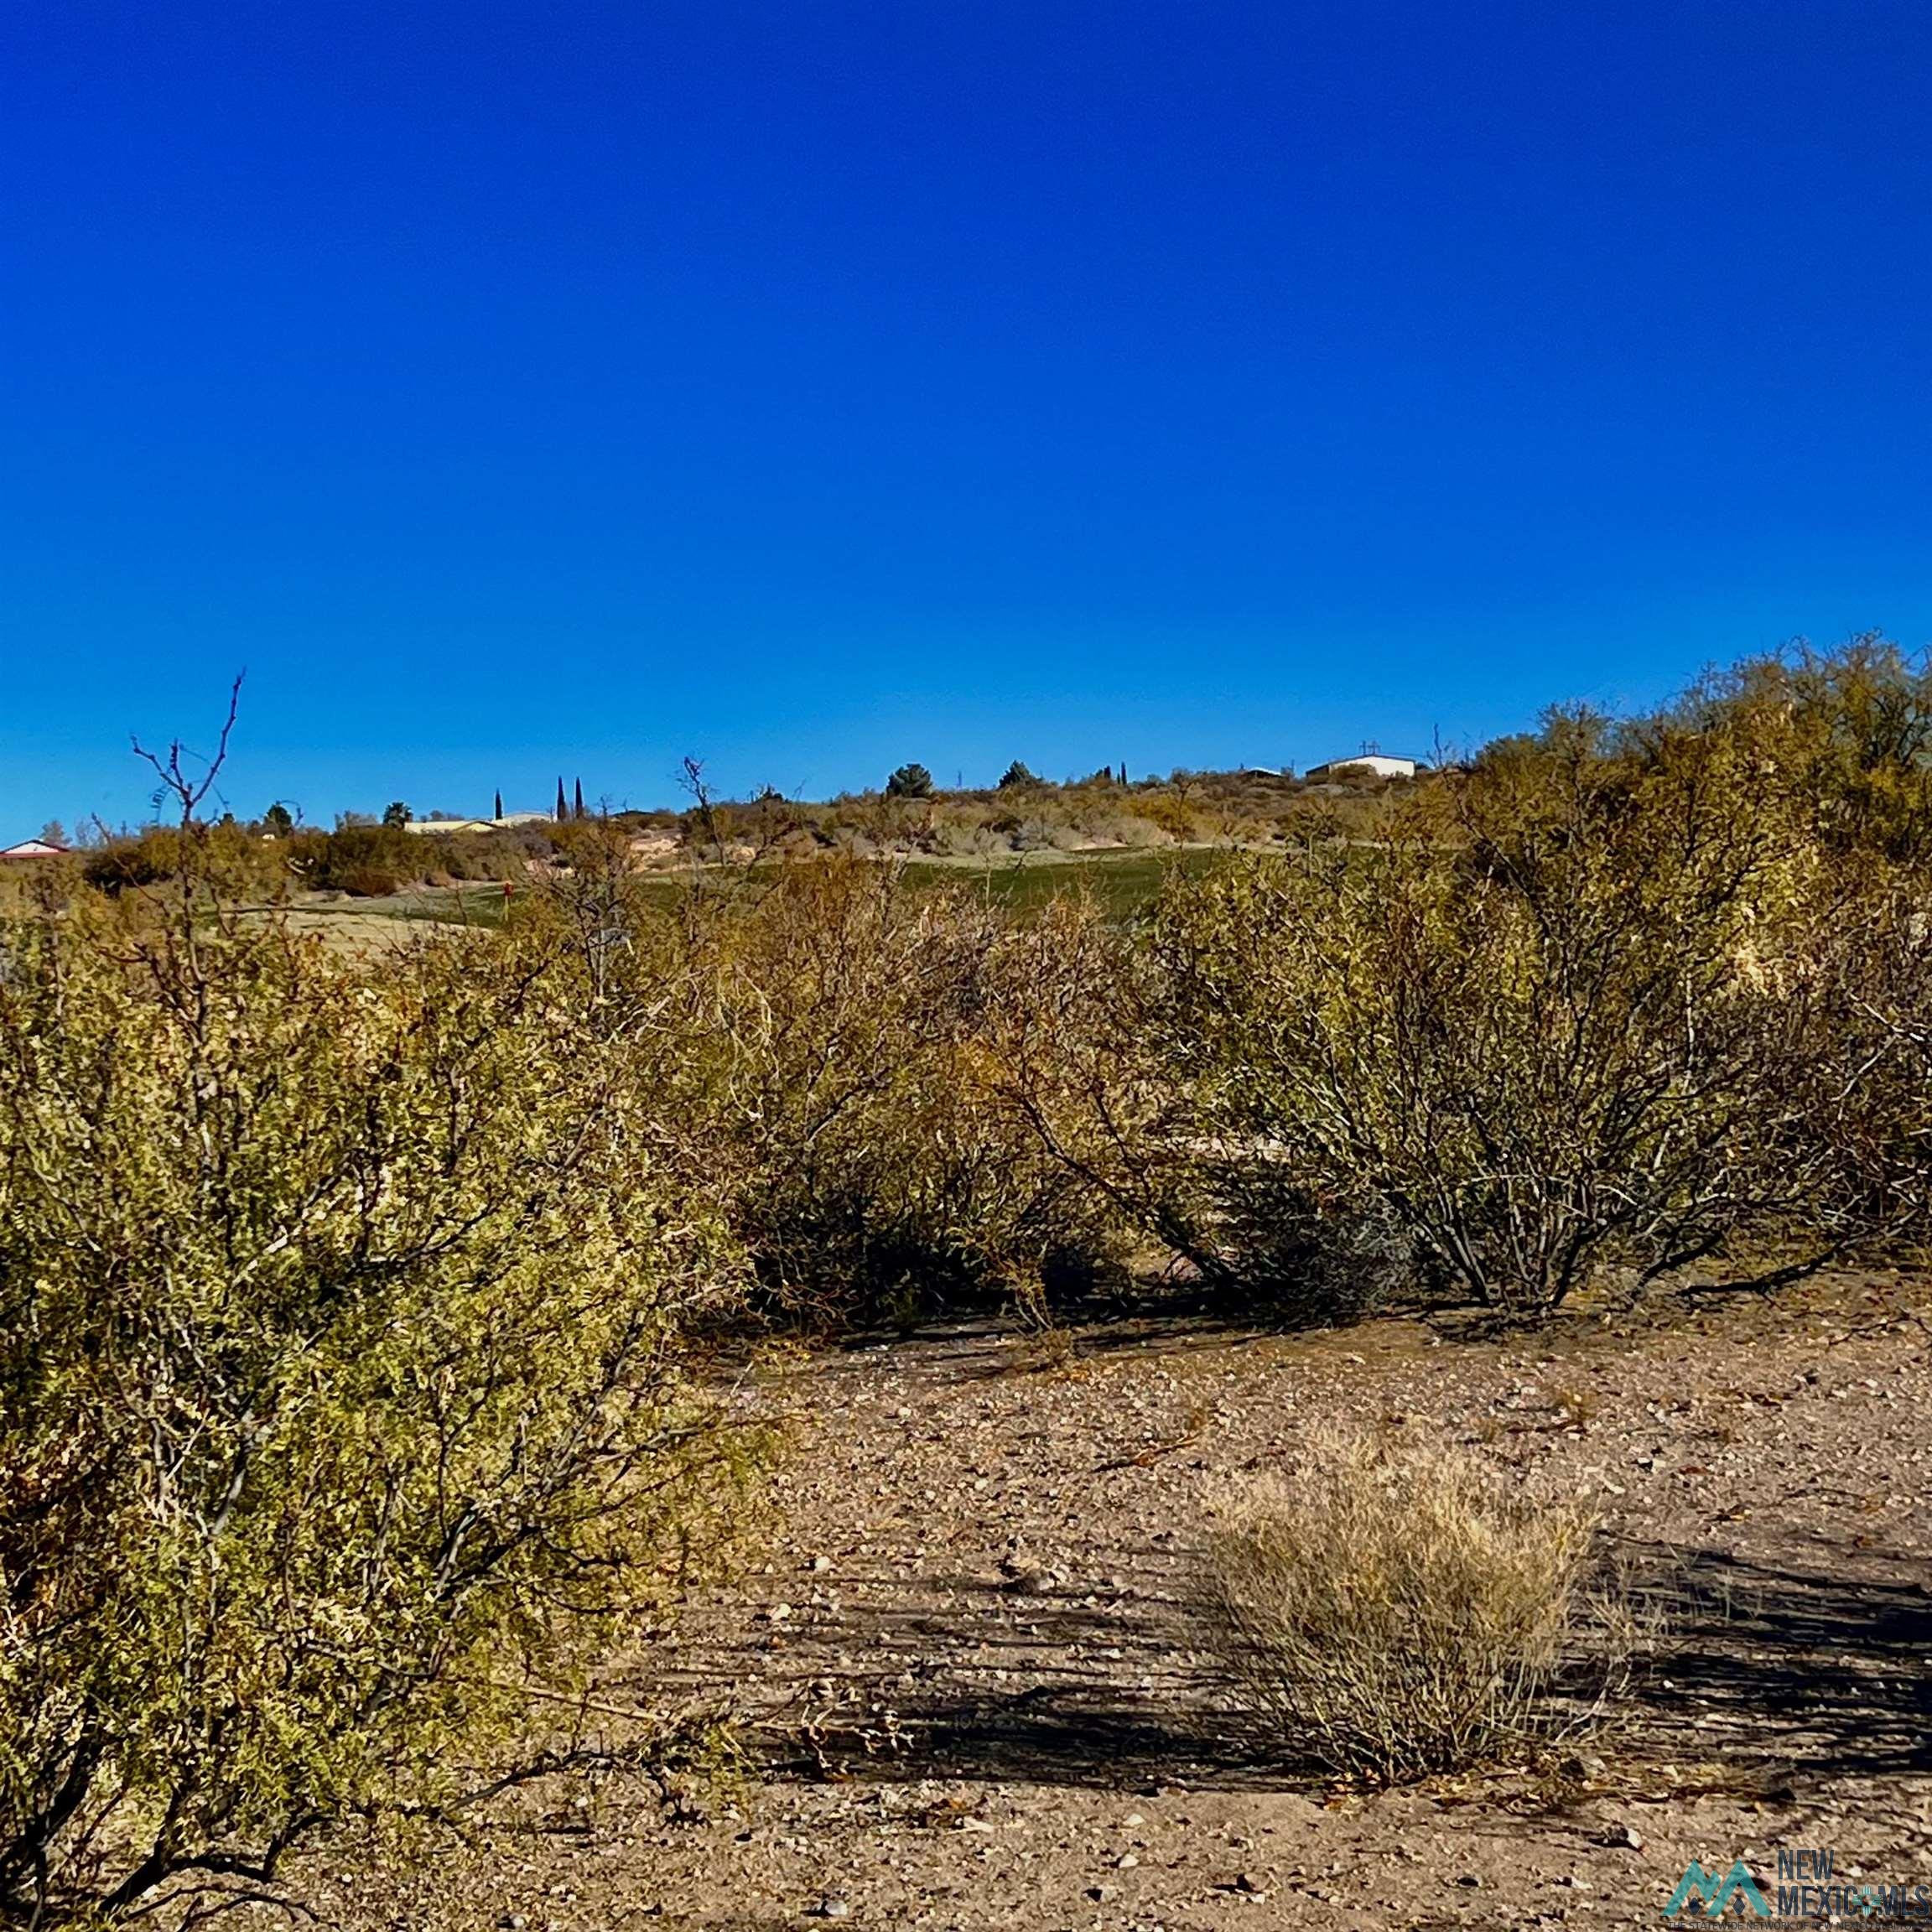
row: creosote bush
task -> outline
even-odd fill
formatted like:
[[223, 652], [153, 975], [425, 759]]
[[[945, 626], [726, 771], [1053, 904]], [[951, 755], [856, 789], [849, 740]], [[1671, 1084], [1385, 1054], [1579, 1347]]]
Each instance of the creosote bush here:
[[1206, 1545], [1202, 1599], [1211, 1641], [1223, 1659], [1235, 1705], [1254, 1721], [1265, 1747], [1346, 1775], [1387, 1783], [1496, 1763], [1576, 1727], [1582, 1714], [1564, 1676], [1576, 1664], [1601, 1686], [1604, 1662], [1615, 1663], [1614, 1607], [1590, 1598], [1592, 1524], [1581, 1509], [1528, 1501], [1480, 1466], [1454, 1452], [1330, 1433], [1312, 1438], [1292, 1472], [1254, 1490], [1228, 1512]]
[[[1400, 1265], [1427, 1296], [1535, 1318], [1612, 1271], [1636, 1286], [1748, 1244], [1784, 1248], [1800, 1267], [1898, 1230], [1922, 1212], [1923, 1188], [1909, 1178], [1921, 1139], [1905, 1095], [1920, 1083], [1931, 1003], [1923, 933], [1925, 881], [1869, 847], [1841, 850], [1813, 836], [1819, 803], [1788, 712], [1749, 709], [1688, 724], [1665, 716], [1615, 733], [1597, 719], [1557, 717], [1539, 740], [1504, 747], [1410, 802], [1371, 846], [1335, 844], [1296, 857], [1255, 856], [1174, 886], [1160, 908], [1150, 944], [1165, 999], [1150, 1014], [1175, 1079], [1196, 1197], [1228, 1266], [1266, 1273], [1297, 1249]], [[1889, 820], [1902, 814], [1904, 780], [1884, 791]]]
[[557, 949], [534, 936], [492, 952], [460, 942], [396, 949], [373, 971], [267, 921], [222, 913], [218, 880], [190, 875], [171, 896], [130, 895], [10, 921], [0, 934], [0, 1906], [19, 1915], [127, 1911], [199, 1887], [268, 1883], [287, 1846], [330, 1820], [449, 1808], [533, 1752], [532, 1698], [565, 1696], [635, 1607], [653, 1602], [730, 1530], [750, 1452], [686, 1368], [685, 1327], [731, 1287], [720, 1230], [666, 1173], [626, 1062], [574, 1016]]
[[545, 935], [565, 960], [583, 1024], [623, 1057], [626, 1087], [647, 1096], [658, 1156], [714, 1208], [756, 1286], [762, 1316], [813, 1327], [913, 1318], [1046, 1289], [1055, 1297], [1090, 1285], [1117, 1267], [1122, 1222], [1109, 1202], [1042, 1140], [1010, 1093], [1007, 1065], [1017, 1022], [1039, 993], [1037, 935], [1001, 917], [970, 891], [909, 888], [896, 867], [842, 856], [696, 879], [674, 900], [651, 891], [621, 833], [580, 841], [570, 870], [544, 880], [521, 906], [512, 932]]
[[754, 904], [725, 915], [709, 940], [717, 948], [714, 1026], [724, 1068], [711, 1121], [731, 1179], [729, 1216], [759, 1275], [779, 1306], [823, 1321], [913, 1316], [1040, 1280], [1066, 1285], [1108, 1268], [1114, 1240], [1108, 1207], [1039, 1140], [1001, 1091], [1003, 1032], [1029, 989], [1026, 937], [966, 892], [910, 892], [891, 868], [837, 860], [789, 869]]

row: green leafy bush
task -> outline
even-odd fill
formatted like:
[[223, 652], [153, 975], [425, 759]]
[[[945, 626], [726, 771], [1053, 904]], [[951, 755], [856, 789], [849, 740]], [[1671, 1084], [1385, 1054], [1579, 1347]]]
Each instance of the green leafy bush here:
[[326, 835], [313, 854], [305, 844], [303, 856], [312, 858], [305, 881], [314, 886], [335, 889], [364, 896], [380, 896], [397, 890], [403, 881], [418, 875], [424, 854], [419, 844], [396, 825], [350, 824]]
[[1750, 732], [1660, 731], [1636, 754], [1605, 745], [1601, 726], [1579, 719], [1463, 781], [1446, 782], [1376, 844], [1247, 864], [1177, 886], [1161, 911], [1153, 946], [1168, 989], [1172, 1063], [1188, 1069], [1207, 1192], [1237, 1196], [1259, 1177], [1317, 1202], [1343, 1227], [1380, 1221], [1411, 1244], [1425, 1284], [1514, 1314], [1540, 1313], [1611, 1265], [1644, 1280], [1714, 1254], [1739, 1234], [1803, 1226], [1834, 1191], [1840, 1148], [1819, 1124], [1815, 1072], [1840, 1033], [1870, 1034], [1830, 966], [1859, 932], [1837, 880], [1792, 827], [1786, 798], [1755, 790], [1758, 749]]
[[681, 1367], [683, 1324], [721, 1291], [716, 1239], [653, 1163], [641, 1097], [560, 996], [564, 966], [546, 941], [522, 935], [496, 953], [425, 943], [368, 973], [271, 922], [211, 921], [188, 897], [168, 920], [127, 899], [8, 923], [0, 943], [0, 1898], [25, 1914], [90, 1905], [112, 1914], [185, 1888], [267, 1880], [288, 1844], [327, 1820], [450, 1803], [519, 1758], [530, 1697], [569, 1684], [630, 1605], [652, 1600], [728, 1521], [743, 1452]]
[[171, 859], [150, 841], [115, 839], [87, 853], [82, 862], [82, 875], [87, 885], [110, 895], [154, 884], [169, 876], [172, 869]]

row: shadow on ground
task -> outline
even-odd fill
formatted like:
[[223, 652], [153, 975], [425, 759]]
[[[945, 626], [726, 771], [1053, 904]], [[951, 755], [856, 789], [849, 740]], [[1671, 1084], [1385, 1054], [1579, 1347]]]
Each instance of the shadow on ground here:
[[1282, 1782], [1283, 1773], [1215, 1711], [1211, 1684], [1192, 1648], [1199, 1640], [1182, 1606], [1171, 1598], [1168, 1562], [1150, 1552], [1137, 1564], [1088, 1551], [1076, 1566], [1086, 1576], [1122, 1571], [1124, 1589], [1097, 1595], [1083, 1582], [1040, 1589], [957, 1575], [865, 1577], [866, 1597], [818, 1627], [788, 1625], [776, 1654], [687, 1656], [683, 1665], [699, 1681], [722, 1669], [761, 1695], [779, 1770], [890, 1784], [929, 1779], [1029, 1783], [1121, 1790], [1176, 1780], [1205, 1789]]
[[1291, 1778], [1291, 1769], [1208, 1724], [1114, 1700], [1093, 1699], [1068, 1687], [1043, 1686], [1005, 1698], [958, 1697], [927, 1705], [908, 1714], [918, 1728], [911, 1748], [890, 1765], [873, 1763], [872, 1776], [1001, 1783], [1024, 1782], [1113, 1790], [1155, 1791], [1176, 1782], [1197, 1789], [1277, 1788]]
[[[1808, 1567], [1767, 1567], [1727, 1553], [1641, 1546], [1634, 1552], [1639, 1575], [1653, 1581], [1670, 1606], [1671, 1626], [1664, 1654], [1636, 1687], [1638, 1723], [1674, 1744], [1694, 1737], [1705, 1752], [1766, 1770], [1781, 1768], [1790, 1779], [1932, 1770], [1932, 1601], [1916, 1577], [1874, 1576], [1872, 1558], [1813, 1541]], [[1924, 1565], [1901, 1561], [1886, 1567], [1925, 1574]], [[1836, 1555], [1845, 1566], [1836, 1573], [1816, 1564]]]
[[[820, 1756], [791, 1766], [870, 1783], [941, 1779], [1140, 1790], [1172, 1782], [1199, 1789], [1282, 1788], [1316, 1774], [1269, 1753], [1218, 1706], [1183, 1606], [1150, 1587], [1172, 1576], [1144, 1561], [1124, 1599], [1101, 1604], [1075, 1589], [1028, 1595], [958, 1576], [911, 1583], [875, 1577], [874, 1600], [850, 1607], [819, 1635], [854, 1662], [850, 1670], [831, 1680], [808, 1641], [765, 1689], [823, 1700]], [[1727, 1763], [1754, 1786], [1798, 1785], [1819, 1778], [1932, 1771], [1932, 1601], [1914, 1581], [1759, 1566], [1729, 1554], [1649, 1545], [1628, 1551], [1641, 1583], [1670, 1605], [1666, 1641], [1635, 1685], [1624, 1713], [1633, 1740], [1647, 1753]], [[896, 1722], [890, 1748], [839, 1715], [849, 1709], [890, 1707]]]

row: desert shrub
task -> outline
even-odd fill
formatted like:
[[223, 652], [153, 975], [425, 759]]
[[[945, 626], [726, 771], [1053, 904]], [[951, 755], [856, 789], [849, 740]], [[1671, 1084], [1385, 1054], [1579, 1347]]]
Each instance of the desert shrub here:
[[1005, 1095], [1000, 1057], [1003, 1026], [1031, 956], [1026, 937], [968, 893], [909, 890], [890, 867], [833, 859], [787, 869], [756, 897], [715, 908], [679, 939], [704, 955], [704, 1006], [686, 1063], [709, 1067], [692, 1107], [732, 1224], [776, 1306], [826, 1320], [914, 1313], [1005, 1288], [1042, 1270], [1062, 1283], [1108, 1266], [1114, 1228], [1108, 1202], [1040, 1141]]
[[961, 815], [940, 819], [933, 829], [933, 846], [936, 852], [953, 856], [995, 859], [1012, 850], [1012, 836], [995, 824]]
[[1137, 849], [1156, 849], [1171, 843], [1171, 836], [1148, 818], [1125, 810], [1118, 810], [1097, 820], [1090, 828], [1093, 836], [1100, 840]]
[[1208, 1280], [1236, 1296], [1249, 1312], [1296, 1327], [1353, 1323], [1410, 1297], [1426, 1265], [1411, 1234], [1382, 1202], [1351, 1205], [1314, 1197], [1281, 1164], [1264, 1157], [1242, 1161], [1223, 1149], [1219, 1157], [1195, 1162], [1199, 1170], [1192, 1192], [1171, 1186], [1167, 1206], [1177, 1221], [1186, 1202], [1193, 1213], [1185, 1229], [1188, 1251]]
[[331, 867], [330, 883], [337, 889], [357, 897], [381, 897], [398, 892], [404, 881], [398, 873], [371, 862]]
[[1170, 841], [1185, 843], [1202, 835], [1197, 815], [1183, 798], [1169, 791], [1132, 792], [1126, 800], [1126, 809], [1137, 817], [1145, 819]]
[[582, 1022], [625, 1060], [626, 1083], [651, 1095], [654, 1157], [712, 1201], [756, 1281], [766, 1313], [817, 1325], [915, 1317], [963, 1301], [1001, 1296], [1043, 1278], [1065, 1291], [1112, 1268], [1117, 1228], [1109, 1204], [1046, 1147], [1009, 1101], [1000, 1078], [1003, 1018], [1019, 998], [1027, 957], [1021, 932], [970, 892], [909, 888], [893, 866], [841, 855], [736, 875], [693, 873], [674, 899], [645, 891], [625, 841], [579, 844], [570, 871], [543, 881], [521, 906], [518, 925], [548, 932], [569, 969]]
[[1766, 986], [1778, 1021], [1773, 1066], [1781, 1104], [1767, 1124], [1767, 1166], [1800, 1180], [1802, 1187], [1782, 1203], [1786, 1257], [1768, 1278], [1788, 1276], [1846, 1252], [1923, 1244], [1932, 1214], [1932, 923], [1927, 919], [1928, 882], [1920, 873], [1863, 855], [1831, 865], [1799, 938], [1780, 958], [1751, 960], [1748, 969]]
[[1636, 719], [1626, 730], [1634, 747], [1647, 751], [1664, 732], [1685, 730], [1748, 741], [1753, 749], [1759, 787], [1784, 799], [1796, 834], [1828, 850], [1877, 854], [1890, 861], [1919, 865], [1932, 855], [1932, 664], [1872, 633], [1828, 652], [1803, 645], [1708, 676], [1656, 718]]
[[1816, 1122], [1809, 1062], [1852, 1013], [1807, 961], [1837, 928], [1833, 891], [1782, 809], [1754, 796], [1749, 743], [1706, 732], [1668, 736], [1642, 759], [1607, 755], [1595, 723], [1574, 719], [1545, 743], [1462, 782], [1446, 782], [1379, 842], [1231, 866], [1171, 891], [1158, 920], [1154, 950], [1171, 994], [1171, 1054], [1192, 1093], [1208, 1193], [1261, 1166], [1346, 1222], [1387, 1221], [1411, 1241], [1424, 1282], [1514, 1314], [1547, 1311], [1603, 1268], [1620, 1266], [1644, 1280], [1719, 1251], [1734, 1235], [1804, 1222], [1837, 1156]]
[[263, 843], [263, 850], [280, 865], [283, 875], [293, 887], [300, 891], [319, 886], [325, 879], [330, 834], [311, 827], [298, 827], [290, 833]]
[[1172, 989], [1146, 949], [1083, 894], [1057, 893], [1030, 919], [1013, 924], [1002, 945], [1003, 984], [993, 1012], [995, 1051], [986, 1065], [1005, 1109], [1025, 1124], [1052, 1161], [1070, 1175], [1092, 1212], [1140, 1241], [1165, 1247], [1223, 1286], [1237, 1286], [1239, 1274], [1218, 1233], [1211, 1196], [1218, 1166], [1204, 1160], [1192, 1079], [1175, 1055], [1165, 1015]]
[[[1602, 1664], [1615, 1665], [1614, 1607], [1591, 1601], [1592, 1521], [1581, 1508], [1531, 1502], [1463, 1456], [1435, 1448], [1381, 1446], [1363, 1437], [1317, 1436], [1286, 1478], [1257, 1488], [1228, 1512], [1207, 1543], [1202, 1598], [1211, 1642], [1223, 1664], [1235, 1705], [1252, 1718], [1268, 1747], [1349, 1775], [1389, 1783], [1496, 1762], [1579, 1722], [1578, 1692], [1601, 1695]], [[1583, 1670], [1583, 1683], [1566, 1683], [1566, 1665]]]
[[419, 875], [425, 862], [437, 854], [393, 824], [345, 824], [322, 839], [319, 849], [305, 845], [300, 856], [310, 861], [304, 874], [308, 883], [317, 887], [338, 890], [364, 896], [384, 896]]
[[179, 839], [173, 830], [151, 829], [139, 836], [111, 838], [87, 852], [81, 861], [81, 875], [88, 885], [111, 896], [127, 891], [154, 886], [176, 874], [179, 861]]
[[273, 892], [287, 877], [286, 847], [231, 820], [218, 823], [197, 823], [187, 830], [174, 825], [148, 826], [137, 834], [110, 837], [88, 850], [80, 862], [80, 875], [87, 885], [111, 896], [130, 891], [146, 891], [182, 880], [186, 872], [200, 876], [216, 869], [232, 892], [245, 896]]
[[1011, 839], [1015, 849], [1021, 851], [1074, 850], [1081, 842], [1080, 832], [1075, 826], [1053, 818], [1030, 814], [1016, 818]]
[[498, 953], [426, 942], [371, 972], [267, 921], [208, 915], [212, 893], [87, 903], [0, 932], [0, 1901], [29, 1916], [85, 1907], [113, 1914], [200, 1886], [265, 1883], [289, 1842], [329, 1820], [449, 1805], [524, 1758], [532, 1697], [569, 1685], [628, 1607], [656, 1597], [728, 1516], [741, 1451], [681, 1368], [683, 1326], [719, 1291], [712, 1235], [653, 1162], [644, 1100], [564, 996], [566, 967], [544, 933], [515, 933]]
[[1058, 895], [1005, 942], [1014, 967], [998, 1006], [997, 1078], [1005, 1101], [1106, 1217], [1143, 1245], [1166, 1249], [1227, 1305], [1251, 1317], [1298, 1324], [1353, 1321], [1408, 1287], [1414, 1272], [1414, 1244], [1394, 1218], [1369, 1203], [1355, 1209], [1310, 1193], [1301, 1171], [1271, 1150], [1228, 1139], [1202, 1104], [1213, 1083], [1202, 1079], [1174, 1026], [1174, 981], [1159, 954], [1103, 915], [1093, 901], [1073, 893]]
[[528, 843], [518, 829], [475, 834], [428, 834], [427, 849], [412, 856], [415, 864], [432, 865], [449, 881], [496, 880], [522, 873], [523, 847]]

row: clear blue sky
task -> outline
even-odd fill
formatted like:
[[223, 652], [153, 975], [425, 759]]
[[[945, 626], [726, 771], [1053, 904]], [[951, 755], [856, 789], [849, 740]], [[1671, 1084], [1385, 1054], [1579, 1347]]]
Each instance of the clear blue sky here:
[[902, 758], [985, 782], [1015, 756], [1046, 771], [1313, 760], [1372, 736], [1392, 750], [1483, 739], [1561, 697], [1641, 702], [1716, 658], [1868, 626], [1932, 639], [1932, 9], [1921, 0], [1617, 0], [1595, 4], [1179, 0], [881, 0], [869, 5], [652, 0], [213, 5], [60, 2], [8, 8], [0, 30], [1, 837], [145, 807], [126, 733], [205, 738], [234, 668], [250, 675], [228, 797], [246, 814], [283, 794], [306, 809], [544, 806], [559, 771], [612, 800], [664, 801], [680, 755], [701, 755], [725, 789], [873, 784]]

